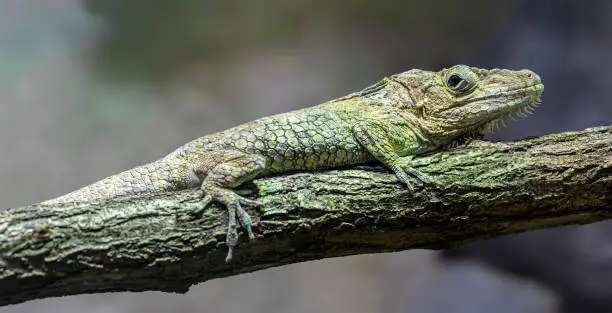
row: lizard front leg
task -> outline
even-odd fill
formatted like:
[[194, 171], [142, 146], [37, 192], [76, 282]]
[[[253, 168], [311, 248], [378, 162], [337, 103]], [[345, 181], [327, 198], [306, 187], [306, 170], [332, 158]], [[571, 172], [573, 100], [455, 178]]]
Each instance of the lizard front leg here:
[[369, 152], [373, 157], [393, 171], [397, 178], [412, 191], [414, 190], [414, 184], [410, 177], [416, 178], [416, 182], [420, 185], [434, 182], [429, 176], [415, 169], [409, 164], [413, 157], [420, 149], [419, 143], [416, 137], [408, 126], [382, 123], [378, 121], [369, 121], [367, 120], [356, 123], [353, 128], [353, 134], [359, 144]]
[[237, 220], [246, 231], [250, 240], [254, 240], [254, 235], [252, 231], [252, 221], [248, 213], [243, 209], [242, 205], [261, 206], [260, 202], [242, 197], [232, 190], [242, 184], [253, 179], [265, 169], [266, 159], [260, 155], [249, 155], [238, 152], [227, 152], [228, 160], [221, 162], [209, 170], [202, 182], [201, 187], [203, 194], [202, 204], [199, 211], [204, 210], [212, 201], [216, 201], [224, 205], [228, 211], [228, 226], [226, 240], [229, 250], [225, 261], [228, 262], [232, 259], [233, 249], [237, 241]]

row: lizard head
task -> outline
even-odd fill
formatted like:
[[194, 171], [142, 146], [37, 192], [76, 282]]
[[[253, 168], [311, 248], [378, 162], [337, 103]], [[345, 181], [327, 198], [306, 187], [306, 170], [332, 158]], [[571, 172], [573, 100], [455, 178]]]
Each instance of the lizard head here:
[[391, 80], [401, 84], [406, 94], [403, 98], [408, 102], [407, 109], [408, 117], [419, 129], [424, 136], [431, 140], [440, 141], [449, 140], [468, 132], [479, 131], [493, 131], [505, 117], [523, 117], [539, 104], [544, 87], [539, 76], [533, 72], [528, 70], [481, 69], [462, 65], [458, 65], [436, 72], [413, 70], [392, 76]]

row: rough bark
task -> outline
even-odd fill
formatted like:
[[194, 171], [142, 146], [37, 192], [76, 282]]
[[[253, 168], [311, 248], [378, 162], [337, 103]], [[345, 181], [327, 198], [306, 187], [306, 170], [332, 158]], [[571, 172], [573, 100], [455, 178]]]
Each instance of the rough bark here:
[[0, 306], [39, 298], [96, 292], [157, 290], [172, 292], [186, 292], [191, 285], [204, 281], [301, 261], [357, 254], [394, 251], [417, 248], [443, 249], [490, 237], [561, 225], [590, 223], [612, 217], [612, 127], [600, 127], [513, 142], [473, 142], [469, 145], [419, 158], [414, 163], [416, 168], [436, 178], [438, 185], [430, 186], [413, 193], [399, 183], [391, 173], [379, 166], [363, 166], [336, 170], [294, 174], [259, 179], [243, 187], [241, 192], [263, 202], [263, 208], [250, 210], [254, 219], [257, 240], [249, 244], [243, 232], [232, 263], [223, 262], [227, 249], [224, 243], [226, 215], [220, 207], [213, 207], [197, 218], [190, 213], [198, 206], [199, 193], [193, 190], [97, 203], [44, 206], [40, 205], [10, 209], [0, 213]]

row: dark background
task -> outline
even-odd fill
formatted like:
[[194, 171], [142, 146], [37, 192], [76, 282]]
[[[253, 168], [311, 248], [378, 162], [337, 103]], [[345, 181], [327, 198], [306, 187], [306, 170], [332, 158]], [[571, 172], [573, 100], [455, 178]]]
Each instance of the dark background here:
[[[504, 140], [612, 124], [612, 106], [609, 101], [612, 83], [612, 2], [600, 0], [436, 1], [295, 0], [291, 1], [132, 0], [0, 0], [0, 207], [21, 206], [45, 200], [125, 169], [159, 158], [184, 143], [199, 136], [270, 114], [312, 105], [358, 90], [384, 76], [414, 68], [436, 70], [458, 63], [482, 67], [529, 68], [540, 74], [546, 86], [542, 105], [533, 116], [512, 123], [489, 138]], [[491, 240], [444, 253], [419, 251], [340, 258], [292, 265], [199, 284], [184, 296], [153, 292], [86, 295], [35, 301], [2, 308], [0, 312], [353, 312], [456, 312], [612, 312], [612, 224], [604, 223], [539, 231]]]

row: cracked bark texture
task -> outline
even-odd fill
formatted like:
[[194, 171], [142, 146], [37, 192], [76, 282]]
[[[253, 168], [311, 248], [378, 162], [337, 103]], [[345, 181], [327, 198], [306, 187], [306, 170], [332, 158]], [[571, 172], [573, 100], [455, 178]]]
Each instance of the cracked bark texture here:
[[232, 263], [224, 263], [226, 214], [216, 205], [197, 218], [190, 213], [199, 205], [199, 193], [194, 190], [93, 203], [44, 205], [34, 205], [0, 212], [0, 306], [40, 298], [96, 292], [157, 290], [171, 292], [186, 292], [191, 285], [208, 280], [308, 260], [357, 254], [395, 251], [418, 248], [443, 249], [496, 236], [561, 225], [590, 223], [612, 217], [612, 127], [599, 127], [577, 132], [570, 132], [511, 142], [473, 142], [468, 145], [415, 159], [414, 167], [438, 179], [439, 185], [427, 187], [412, 195], [387, 169], [374, 165], [262, 178], [242, 187], [239, 193], [261, 200], [264, 205], [260, 210], [252, 209], [257, 239], [250, 244], [242, 232]]

